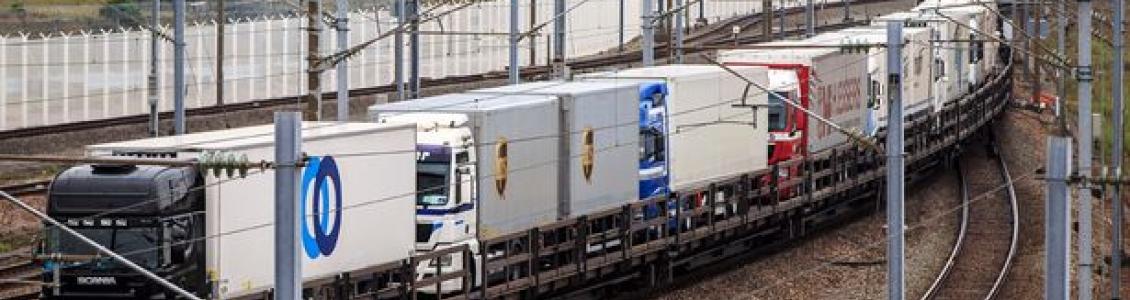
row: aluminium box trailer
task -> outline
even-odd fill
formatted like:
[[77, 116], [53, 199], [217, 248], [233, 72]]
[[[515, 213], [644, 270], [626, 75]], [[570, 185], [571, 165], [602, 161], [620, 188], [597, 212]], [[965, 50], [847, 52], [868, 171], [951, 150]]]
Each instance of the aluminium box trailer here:
[[[475, 220], [469, 220], [475, 236], [483, 240], [544, 225], [558, 220], [558, 195], [560, 191], [558, 176], [558, 160], [563, 158], [559, 151], [559, 110], [555, 96], [538, 95], [447, 94], [423, 99], [370, 106], [369, 113], [371, 119], [378, 122], [415, 120], [421, 128], [432, 126], [447, 128], [435, 132], [440, 133], [450, 129], [465, 130], [469, 135], [465, 145], [473, 149], [469, 154], [474, 163], [475, 177], [474, 197]], [[443, 124], [427, 124], [430, 120], [444, 120], [435, 122]], [[463, 143], [453, 140], [448, 144]], [[418, 134], [430, 134], [425, 130]]]
[[970, 14], [948, 13], [939, 14], [929, 11], [918, 11], [916, 12], [899, 12], [881, 16], [872, 21], [874, 25], [884, 25], [888, 22], [895, 21], [904, 22], [906, 28], [924, 27], [932, 29], [932, 46], [935, 50], [935, 64], [941, 66], [934, 69], [942, 72], [935, 76], [934, 95], [938, 95], [944, 103], [958, 100], [966, 95], [977, 80], [977, 72], [970, 72], [970, 51], [968, 43], [962, 41], [970, 39], [969, 30], [963, 26], [957, 25], [954, 21], [967, 24], [970, 19]]
[[[582, 75], [583, 80], [666, 84], [667, 94], [664, 101], [667, 119], [666, 123], [669, 187], [675, 191], [698, 188], [710, 183], [725, 180], [767, 168], [768, 148], [768, 113], [764, 107], [768, 102], [768, 94], [721, 68], [713, 65], [665, 65]], [[763, 67], [736, 67], [732, 69], [762, 87], [768, 85], [768, 70]]]
[[[402, 261], [410, 256], [414, 248], [415, 126], [408, 124], [341, 123], [304, 122], [302, 126], [302, 151], [311, 158], [303, 169], [300, 192], [304, 218], [302, 227], [302, 274], [304, 280], [332, 277], [346, 271]], [[245, 178], [216, 177], [205, 173], [207, 271], [217, 283], [218, 296], [226, 298], [263, 292], [273, 286], [274, 276], [274, 194], [274, 170], [268, 169], [258, 174], [254, 171]], [[250, 161], [272, 161], [274, 157], [274, 125], [267, 125], [87, 146], [88, 154], [98, 156], [141, 156], [162, 155], [166, 157], [196, 158], [206, 151], [219, 151], [247, 156]], [[321, 189], [314, 186], [317, 181], [325, 182]], [[322, 222], [314, 222], [315, 214]]]
[[[1003, 37], [1000, 27], [1000, 20], [997, 14], [984, 6], [976, 4], [943, 8], [935, 11], [927, 9], [925, 3], [918, 7], [926, 11], [941, 14], [955, 18], [967, 19], [966, 24], [967, 35], [966, 39], [977, 42], [969, 43], [964, 43], [968, 53], [966, 57], [973, 82], [978, 86], [987, 81], [987, 77], [991, 75], [1001, 67], [998, 50], [1000, 46], [999, 40]], [[982, 4], [992, 7], [996, 6], [989, 2]]]
[[[834, 48], [800, 48], [798, 49], [755, 49], [718, 51], [718, 61], [730, 65], [765, 65], [809, 68], [812, 79], [808, 83], [810, 91], [808, 108], [820, 116], [846, 128], [865, 129], [867, 117], [867, 58], [865, 54], [857, 53], [846, 53]], [[820, 122], [810, 115], [807, 119], [807, 153], [815, 153], [826, 150], [847, 142], [847, 136]], [[803, 91], [797, 71], [790, 70], [772, 70], [770, 81], [774, 88], [784, 88]]]
[[569, 138], [561, 139], [560, 152], [567, 154], [568, 160], [559, 160], [559, 179], [561, 183], [558, 217], [565, 218], [598, 212], [627, 204], [638, 197], [637, 170], [639, 166], [639, 84], [630, 82], [592, 81], [542, 81], [469, 91], [474, 94], [507, 95], [546, 95], [558, 97], [560, 136]]
[[[933, 50], [930, 46], [930, 30], [926, 28], [905, 28], [903, 32], [902, 65], [902, 87], [901, 100], [905, 116], [909, 118], [916, 115], [934, 113], [941, 109], [941, 105], [932, 96]], [[878, 45], [868, 49], [867, 55], [869, 80], [871, 84], [868, 88], [868, 93], [874, 100], [870, 107], [875, 129], [885, 126], [889, 93], [888, 88], [887, 47], [877, 46], [887, 43], [886, 26], [859, 26], [820, 34], [809, 39], [812, 43], [825, 44], [865, 44]]]

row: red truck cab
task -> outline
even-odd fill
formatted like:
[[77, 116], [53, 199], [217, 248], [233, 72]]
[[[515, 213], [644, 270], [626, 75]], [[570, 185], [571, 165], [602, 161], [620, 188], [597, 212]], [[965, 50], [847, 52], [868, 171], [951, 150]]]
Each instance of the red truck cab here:
[[[809, 81], [811, 76], [811, 67], [799, 64], [750, 63], [742, 62], [730, 62], [723, 65], [732, 66], [763, 66], [770, 69], [770, 84], [767, 88], [773, 92], [769, 97], [769, 125], [768, 158], [767, 162], [771, 167], [784, 162], [801, 159], [807, 154], [808, 116], [802, 111], [785, 102], [781, 97], [785, 97], [809, 110], [811, 85]], [[793, 164], [777, 170], [778, 182], [802, 176], [803, 169], [801, 164]], [[795, 193], [795, 189], [780, 189], [779, 193], [782, 199], [786, 199]], [[772, 176], [768, 176], [761, 181], [767, 183], [772, 182]]]

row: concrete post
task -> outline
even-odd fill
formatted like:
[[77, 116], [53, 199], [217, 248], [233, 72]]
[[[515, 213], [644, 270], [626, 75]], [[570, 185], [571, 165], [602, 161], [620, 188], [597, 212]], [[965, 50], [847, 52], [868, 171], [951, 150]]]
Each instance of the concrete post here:
[[1070, 263], [1071, 215], [1069, 193], [1066, 180], [1070, 172], [1071, 144], [1071, 138], [1052, 136], [1047, 139], [1047, 195], [1045, 201], [1045, 218], [1047, 226], [1045, 228], [1045, 249], [1046, 253], [1045, 262], [1046, 266], [1045, 277], [1044, 299], [1051, 300], [1069, 300], [1070, 288]]
[[320, 0], [307, 0], [307, 94], [304, 98], [306, 105], [304, 120], [321, 120], [322, 112], [320, 71], [318, 71], [320, 56], [320, 34], [322, 29]]
[[396, 0], [396, 13], [398, 25], [398, 30], [394, 36], [394, 80], [396, 84], [397, 96], [397, 101], [402, 101], [408, 98], [405, 92], [404, 75], [404, 30], [408, 27], [405, 21], [406, 15], [406, 0]]
[[566, 20], [567, 16], [565, 15], [566, 5], [565, 0], [554, 0], [554, 23], [554, 45], [553, 62], [551, 63], [558, 74], [554, 74], [562, 79], [565, 75], [565, 62], [566, 38]]
[[160, 21], [160, 0], [154, 0], [151, 10], [152, 17], [151, 26], [154, 30], [151, 30], [150, 53], [150, 67], [148, 79], [148, 105], [150, 116], [150, 135], [155, 137], [159, 135], [159, 113], [157, 109], [157, 105], [159, 97], [159, 75], [158, 75], [160, 56], [160, 37], [156, 29], [161, 28]]
[[510, 15], [509, 54], [509, 84], [516, 84], [520, 82], [519, 75], [518, 47], [519, 33], [519, 5], [518, 0], [510, 0]]
[[[684, 27], [684, 11], [679, 11], [674, 13], [675, 17], [675, 42], [674, 46], [675, 54], [675, 63], [683, 63], [683, 55]], [[683, 6], [684, 0], [675, 0], [675, 7], [680, 8]]]
[[182, 135], [186, 133], [185, 106], [185, 95], [186, 91], [185, 76], [185, 0], [173, 0], [175, 18], [174, 41], [174, 111], [175, 135]]
[[620, 52], [624, 51], [624, 43], [625, 36], [624, 38], [625, 22], [625, 0], [618, 0], [619, 6], [618, 16], [619, 18], [618, 45], [618, 49]]
[[301, 300], [301, 265], [299, 227], [302, 216], [298, 215], [300, 202], [298, 190], [299, 181], [299, 164], [301, 149], [301, 115], [296, 112], [276, 112], [274, 117], [275, 129], [275, 225], [274, 263], [275, 267], [275, 290], [274, 299], [287, 300]]
[[[342, 122], [348, 121], [349, 117], [349, 83], [348, 64], [347, 60], [343, 60], [336, 65], [337, 81], [337, 90], [336, 94], [337, 110], [337, 121]], [[349, 0], [336, 0], [336, 7], [337, 12], [336, 16], [335, 25], [337, 33], [337, 41], [338, 51], [344, 51], [348, 49], [349, 31], [348, 26]]]
[[[419, 0], [407, 0], [406, 5], [407, 12], [410, 28], [409, 41], [410, 45], [409, 54], [410, 65], [409, 72], [409, 99], [416, 99], [420, 97], [420, 45], [419, 22]], [[515, 47], [513, 55], [517, 55], [517, 50]]]
[[[903, 115], [901, 103], [901, 68], [888, 68], [888, 126], [886, 143], [887, 161], [887, 225], [888, 247], [887, 251], [888, 263], [887, 275], [888, 287], [888, 299], [895, 300], [900, 300], [905, 297], [904, 284], [904, 210], [903, 206], [904, 186], [904, 174], [905, 169], [903, 154], [904, 149], [903, 142], [904, 136], [903, 121]], [[902, 66], [901, 52], [902, 34], [902, 22], [887, 22], [887, 66]]]
[[762, 29], [762, 41], [768, 41], [772, 40], [772, 27], [773, 27], [772, 23], [773, 19], [774, 11], [772, 4], [772, 0], [762, 0], [762, 16], [761, 23], [763, 24]]
[[[1033, 22], [1033, 12], [1030, 6], [1032, 2], [1022, 1], [1017, 1], [1013, 3], [1020, 3], [1022, 11], [1023, 19], [1022, 25], [1027, 36], [1031, 37], [1035, 36], [1036, 26]], [[1025, 67], [1026, 75], [1030, 77], [1033, 71], [1031, 68], [1035, 66], [1036, 60], [1032, 57], [1026, 54]], [[1035, 45], [1035, 39], [1025, 39], [1025, 46], [1029, 53], [1033, 53], [1032, 51]]]
[[[1034, 9], [1032, 9], [1034, 17], [1031, 30], [1034, 33], [1030, 42], [1032, 47], [1028, 48], [1035, 57], [1039, 57], [1042, 55], [1041, 50], [1044, 47], [1040, 47], [1040, 30], [1043, 10], [1042, 1], [1037, 1]], [[1031, 78], [1032, 82], [1032, 96], [1031, 94], [1032, 103], [1039, 103], [1041, 92], [1041, 84], [1042, 80], [1040, 64], [1038, 60], [1033, 60], [1033, 73]]]
[[[529, 44], [529, 59], [528, 64], [532, 67], [537, 65], [537, 36], [532, 33], [528, 38]], [[537, 26], [537, 0], [530, 0], [530, 3], [528, 11], [528, 25], [531, 29]], [[547, 39], [548, 44], [550, 39]], [[444, 74], [448, 74], [445, 71]]]
[[778, 10], [775, 15], [777, 16], [779, 23], [779, 38], [783, 40], [787, 34], [785, 34], [786, 30], [785, 15], [786, 15], [785, 11], [785, 7], [784, 1], [781, 1]]
[[[1124, 76], [1124, 29], [1124, 0], [1115, 0], [1113, 22], [1113, 31], [1114, 57], [1112, 83], [1113, 121], [1113, 145], [1111, 161], [1114, 175], [1117, 179], [1121, 180], [1121, 171], [1123, 148], [1124, 126], [1123, 80]], [[1121, 202], [1121, 185], [1115, 184], [1112, 189], [1112, 205], [1113, 209], [1112, 224], [1112, 279], [1112, 299], [1119, 299], [1120, 284], [1121, 279], [1122, 247], [1123, 204]]]
[[643, 66], [650, 66], [654, 65], [654, 30], [655, 24], [653, 24], [654, 16], [652, 2], [656, 0], [642, 0], [641, 16], [641, 46], [642, 62]]
[[815, 21], [815, 14], [813, 2], [812, 0], [806, 0], [806, 11], [805, 15], [806, 29], [806, 37], [810, 37], [815, 35], [814, 23]]
[[[1066, 56], [1066, 41], [1067, 37], [1066, 33], [1067, 29], [1067, 10], [1066, 1], [1059, 1], [1059, 11], [1057, 25], [1057, 48], [1058, 54]], [[1061, 128], [1066, 128], [1063, 105], [1067, 98], [1067, 76], [1062, 76], [1058, 76], [1057, 95], [1059, 99], [1056, 103], [1055, 114]]]
[[[1092, 128], [1092, 95], [1091, 38], [1079, 38], [1077, 79], [1078, 83], [1078, 151], [1077, 172], [1082, 180], [1082, 184], [1078, 185], [1079, 208], [1078, 229], [1080, 236], [1078, 240], [1077, 271], [1077, 276], [1079, 299], [1091, 299], [1092, 284], [1091, 280], [1093, 264], [1092, 251], [1092, 211], [1090, 187], [1088, 181], [1091, 174], [1091, 167], [1093, 141]], [[1079, 37], [1089, 37], [1091, 33], [1091, 23], [1092, 4], [1090, 0], [1079, 0], [1078, 5], [1077, 27]]]
[[216, 29], [217, 33], [216, 38], [216, 93], [216, 104], [221, 106], [224, 102], [224, 52], [225, 54], [224, 39], [225, 35], [224, 30], [226, 26], [225, 5], [225, 0], [218, 0], [217, 12]]

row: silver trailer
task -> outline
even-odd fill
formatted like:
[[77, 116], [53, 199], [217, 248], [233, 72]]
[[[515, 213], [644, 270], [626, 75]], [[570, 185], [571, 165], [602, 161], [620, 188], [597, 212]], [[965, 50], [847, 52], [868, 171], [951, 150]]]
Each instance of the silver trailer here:
[[[702, 187], [710, 183], [723, 181], [766, 168], [768, 159], [769, 121], [767, 109], [752, 109], [767, 105], [769, 97], [767, 93], [719, 67], [711, 65], [666, 65], [584, 75], [585, 80], [657, 84], [664, 84], [669, 92], [661, 106], [666, 110], [664, 114], [667, 139], [666, 151], [670, 190], [677, 191]], [[768, 86], [768, 75], [765, 67], [734, 67], [733, 70], [762, 87]]]
[[635, 83], [621, 82], [548, 81], [527, 83], [470, 91], [475, 94], [500, 95], [547, 95], [556, 97], [560, 115], [559, 120], [560, 136], [569, 138], [560, 140], [559, 152], [567, 155], [568, 159], [559, 160], [559, 186], [566, 187], [559, 190], [559, 201], [558, 218], [562, 219], [601, 211], [626, 204], [638, 197], [637, 173], [639, 154], [639, 96], [639, 85]]
[[[932, 95], [932, 84], [934, 67], [932, 48], [930, 44], [931, 31], [927, 28], [906, 28], [903, 32], [904, 47], [902, 52], [904, 57], [902, 91], [902, 104], [906, 118], [939, 111], [942, 105]], [[870, 111], [868, 133], [885, 126], [888, 100], [888, 82], [885, 47], [873, 46], [867, 50], [868, 72], [870, 85], [866, 88], [872, 100], [869, 106]], [[886, 43], [886, 26], [861, 26], [820, 34], [804, 41], [815, 44], [826, 45], [843, 45], [860, 44], [877, 45]]]
[[[528, 229], [553, 222], [558, 219], [559, 180], [558, 161], [563, 158], [559, 149], [559, 115], [556, 97], [545, 95], [524, 96], [517, 95], [449, 94], [421, 99], [373, 106], [369, 108], [370, 117], [376, 122], [415, 122], [418, 126], [418, 152], [421, 146], [447, 147], [448, 151], [458, 154], [453, 162], [457, 173], [472, 176], [466, 180], [448, 181], [463, 191], [473, 194], [469, 202], [475, 213], [459, 224], [476, 230], [468, 234], [484, 239]], [[453, 237], [444, 242], [457, 242], [459, 238]], [[458, 159], [465, 153], [466, 161]]]

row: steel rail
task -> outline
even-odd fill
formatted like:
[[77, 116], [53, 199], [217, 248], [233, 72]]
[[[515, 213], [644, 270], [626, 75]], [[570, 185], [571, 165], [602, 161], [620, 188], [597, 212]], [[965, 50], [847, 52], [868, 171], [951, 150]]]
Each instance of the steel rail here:
[[969, 192], [968, 186], [960, 164], [955, 162], [962, 200], [962, 211], [959, 232], [952, 250], [944, 266], [928, 289], [921, 298], [923, 300], [933, 299], [941, 288], [942, 284], [949, 276], [960, 254], [964, 244], [968, 227], [969, 211]]
[[51, 181], [52, 180], [39, 180], [23, 183], [13, 184], [2, 186], [0, 186], [0, 191], [3, 191], [17, 197], [45, 193]]
[[986, 299], [994, 299], [998, 294], [1005, 280], [1005, 278], [1010, 271], [1016, 254], [1018, 244], [1019, 232], [1018, 206], [1014, 183], [1008, 169], [1006, 160], [995, 141], [992, 146], [1000, 163], [1000, 168], [1001, 174], [1007, 185], [1006, 189], [1010, 200], [1010, 210], [1011, 216], [1012, 232], [1009, 250], [1004, 263]]
[[[999, 164], [998, 169], [1001, 177], [1004, 181], [1005, 190], [1008, 195], [1011, 233], [1008, 252], [991, 286], [982, 299], [988, 300], [995, 299], [999, 293], [1007, 275], [1011, 269], [1017, 251], [1019, 232], [1018, 207], [1014, 184], [1005, 159], [996, 142], [992, 141], [990, 146]], [[960, 164], [957, 169], [960, 182], [962, 197], [962, 213], [958, 236], [950, 255], [942, 269], [929, 288], [920, 299], [928, 300], [937, 298], [953, 271], [958, 259], [962, 258], [963, 250], [967, 240], [970, 215], [970, 205], [973, 200], [969, 198], [968, 185], [964, 178]]]

